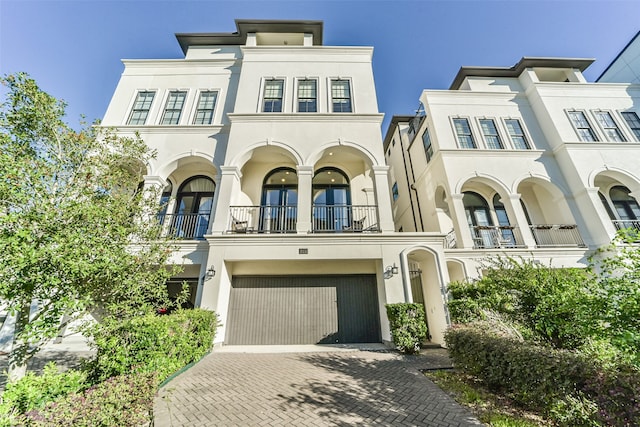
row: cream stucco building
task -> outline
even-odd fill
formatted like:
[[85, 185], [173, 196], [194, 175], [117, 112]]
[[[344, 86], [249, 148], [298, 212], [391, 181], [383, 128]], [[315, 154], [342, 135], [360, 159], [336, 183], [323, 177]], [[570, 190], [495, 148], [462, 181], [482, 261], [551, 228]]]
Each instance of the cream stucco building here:
[[628, 227], [640, 228], [640, 120], [640, 84], [587, 82], [582, 73], [594, 60], [589, 59], [524, 57], [514, 67], [462, 67], [448, 90], [424, 90], [420, 96], [421, 108], [415, 116], [395, 116], [384, 140], [387, 162], [391, 165], [390, 184], [396, 193], [393, 209], [397, 230], [442, 233], [447, 235], [445, 254], [449, 277], [454, 280], [478, 276], [481, 258], [497, 254], [534, 258], [543, 263], [558, 266], [584, 266], [590, 251], [608, 243], [618, 229]]
[[217, 311], [223, 324], [216, 339], [218, 343], [245, 344], [349, 343], [390, 341], [390, 334], [384, 304], [414, 299], [411, 286], [425, 298], [432, 340], [441, 344], [447, 321], [444, 284], [448, 282], [443, 234], [439, 229], [426, 233], [397, 233], [395, 229], [380, 125], [384, 116], [378, 111], [372, 68], [373, 47], [323, 46], [321, 21], [272, 21], [238, 20], [236, 33], [176, 34], [185, 59], [124, 60], [124, 70], [102, 123], [117, 128], [121, 136], [137, 133], [159, 154], [149, 165], [144, 185], [163, 188], [161, 220], [167, 232], [179, 237], [180, 250], [173, 261], [184, 266], [184, 273], [175, 282], [186, 280], [192, 285], [192, 304]]

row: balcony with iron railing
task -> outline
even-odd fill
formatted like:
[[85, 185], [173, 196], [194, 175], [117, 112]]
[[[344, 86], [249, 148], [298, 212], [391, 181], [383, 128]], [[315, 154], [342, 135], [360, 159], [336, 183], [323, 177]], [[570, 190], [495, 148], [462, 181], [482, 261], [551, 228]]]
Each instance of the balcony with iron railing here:
[[162, 227], [163, 236], [168, 236], [175, 237], [182, 240], [199, 240], [203, 239], [209, 225], [210, 211], [203, 213], [175, 214], [158, 214], [156, 217]]
[[312, 208], [312, 231], [315, 233], [348, 233], [371, 232], [379, 232], [380, 230], [378, 223], [377, 205], [328, 205], [314, 204]]
[[[297, 229], [297, 206], [267, 205], [258, 206], [234, 206], [230, 207], [229, 221], [226, 232], [236, 234], [259, 233], [263, 234], [286, 233], [295, 233]], [[312, 233], [342, 233], [379, 232], [377, 209], [377, 205], [348, 205], [312, 205]]]
[[518, 248], [525, 247], [521, 233], [518, 227], [512, 226], [472, 226], [470, 229], [475, 249], [509, 248]]
[[640, 231], [640, 220], [612, 220], [614, 226], [615, 226], [616, 230], [629, 229], [629, 228], [634, 229], [638, 231]]
[[537, 247], [586, 247], [586, 246], [575, 224], [535, 224], [530, 226], [531, 231]]

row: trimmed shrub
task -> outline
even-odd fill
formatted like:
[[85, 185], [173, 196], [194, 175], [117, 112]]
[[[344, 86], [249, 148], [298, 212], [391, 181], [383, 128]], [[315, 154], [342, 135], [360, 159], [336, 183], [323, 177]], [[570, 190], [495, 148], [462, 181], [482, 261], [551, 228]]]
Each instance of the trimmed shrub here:
[[101, 381], [111, 377], [133, 372], [155, 372], [160, 383], [181, 368], [202, 358], [212, 347], [218, 323], [217, 315], [213, 312], [201, 309], [191, 310], [179, 310], [169, 315], [146, 314], [139, 317], [123, 320], [107, 319], [93, 328], [92, 335], [97, 354], [92, 366], [95, 380]]
[[83, 393], [72, 393], [54, 402], [50, 402], [42, 409], [26, 413], [27, 425], [38, 426], [101, 426], [105, 427], [136, 426], [149, 425], [152, 418], [153, 403], [158, 383], [156, 377], [153, 373], [138, 373], [130, 375], [125, 375], [111, 378], [87, 390]]
[[483, 330], [478, 326], [469, 325], [450, 328], [445, 335], [450, 355], [457, 367], [483, 380], [490, 389], [506, 393], [523, 406], [544, 413], [561, 425], [572, 426], [612, 425], [633, 426], [640, 418], [640, 405], [637, 400], [640, 395], [640, 373], [632, 367], [609, 369], [576, 352], [555, 349], [500, 336], [491, 331]]
[[394, 344], [398, 350], [404, 353], [414, 354], [419, 352], [421, 342], [427, 338], [427, 328], [425, 318], [424, 308], [422, 304], [408, 303], [397, 303], [395, 304], [387, 304], [386, 309]]
[[80, 371], [70, 370], [60, 373], [55, 363], [51, 362], [45, 366], [42, 374], [38, 375], [33, 372], [29, 372], [17, 382], [7, 384], [2, 396], [2, 401], [0, 404], [0, 414], [7, 415], [12, 413], [21, 414], [31, 410], [42, 406], [46, 403], [66, 394], [82, 390], [88, 386], [87, 381], [86, 374]]

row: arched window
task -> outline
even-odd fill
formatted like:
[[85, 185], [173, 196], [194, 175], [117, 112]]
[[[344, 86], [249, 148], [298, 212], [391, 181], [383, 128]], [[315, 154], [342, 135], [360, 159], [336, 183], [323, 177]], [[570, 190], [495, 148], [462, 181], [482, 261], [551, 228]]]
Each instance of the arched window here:
[[630, 195], [630, 190], [623, 186], [614, 186], [609, 190], [609, 195], [617, 216], [619, 218], [620, 222], [616, 224], [618, 228], [632, 228], [640, 229], [640, 223], [637, 222], [640, 218], [640, 207], [635, 198]]
[[314, 231], [327, 232], [339, 232], [349, 228], [352, 224], [351, 211], [351, 198], [349, 180], [347, 176], [339, 169], [331, 167], [327, 167], [318, 170], [314, 176], [312, 184], [313, 190], [313, 207]]
[[598, 195], [600, 199], [600, 200], [604, 207], [611, 221], [612, 220], [613, 221], [617, 219], [606, 198], [602, 192], [598, 191]]
[[259, 231], [266, 232], [296, 232], [297, 207], [297, 198], [298, 178], [295, 170], [291, 168], [279, 168], [270, 172], [265, 178], [263, 182]]
[[494, 226], [489, 205], [485, 199], [477, 193], [468, 191], [463, 193], [463, 202], [465, 209], [465, 213], [474, 243], [474, 247], [479, 248], [489, 248], [496, 247], [497, 237], [497, 232]]
[[210, 216], [212, 208], [215, 188], [215, 184], [210, 178], [203, 176], [195, 176], [185, 181], [180, 187], [177, 194], [173, 228], [177, 236], [187, 239], [201, 239], [207, 231]]

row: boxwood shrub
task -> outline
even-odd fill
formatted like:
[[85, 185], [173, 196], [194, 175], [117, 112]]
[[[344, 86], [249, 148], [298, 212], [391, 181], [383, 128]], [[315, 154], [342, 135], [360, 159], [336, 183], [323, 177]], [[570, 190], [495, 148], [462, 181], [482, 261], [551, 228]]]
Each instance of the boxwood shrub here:
[[640, 418], [640, 373], [631, 366], [608, 368], [576, 352], [551, 348], [498, 335], [477, 325], [455, 326], [446, 331], [445, 339], [452, 359], [456, 367], [474, 375], [482, 380], [492, 389], [507, 394], [523, 406], [543, 413], [561, 425], [572, 426], [612, 425], [633, 426]]
[[96, 381], [102, 381], [114, 376], [135, 372], [155, 372], [160, 383], [175, 372], [187, 365], [198, 360], [211, 350], [217, 327], [219, 323], [216, 313], [203, 309], [193, 309], [189, 310], [179, 310], [169, 315], [146, 314], [139, 317], [123, 320], [107, 319], [94, 327], [92, 334], [93, 342], [97, 352], [92, 368]]
[[399, 351], [411, 354], [419, 352], [421, 342], [427, 338], [427, 328], [423, 304], [407, 303], [386, 304], [386, 309], [394, 344]]

